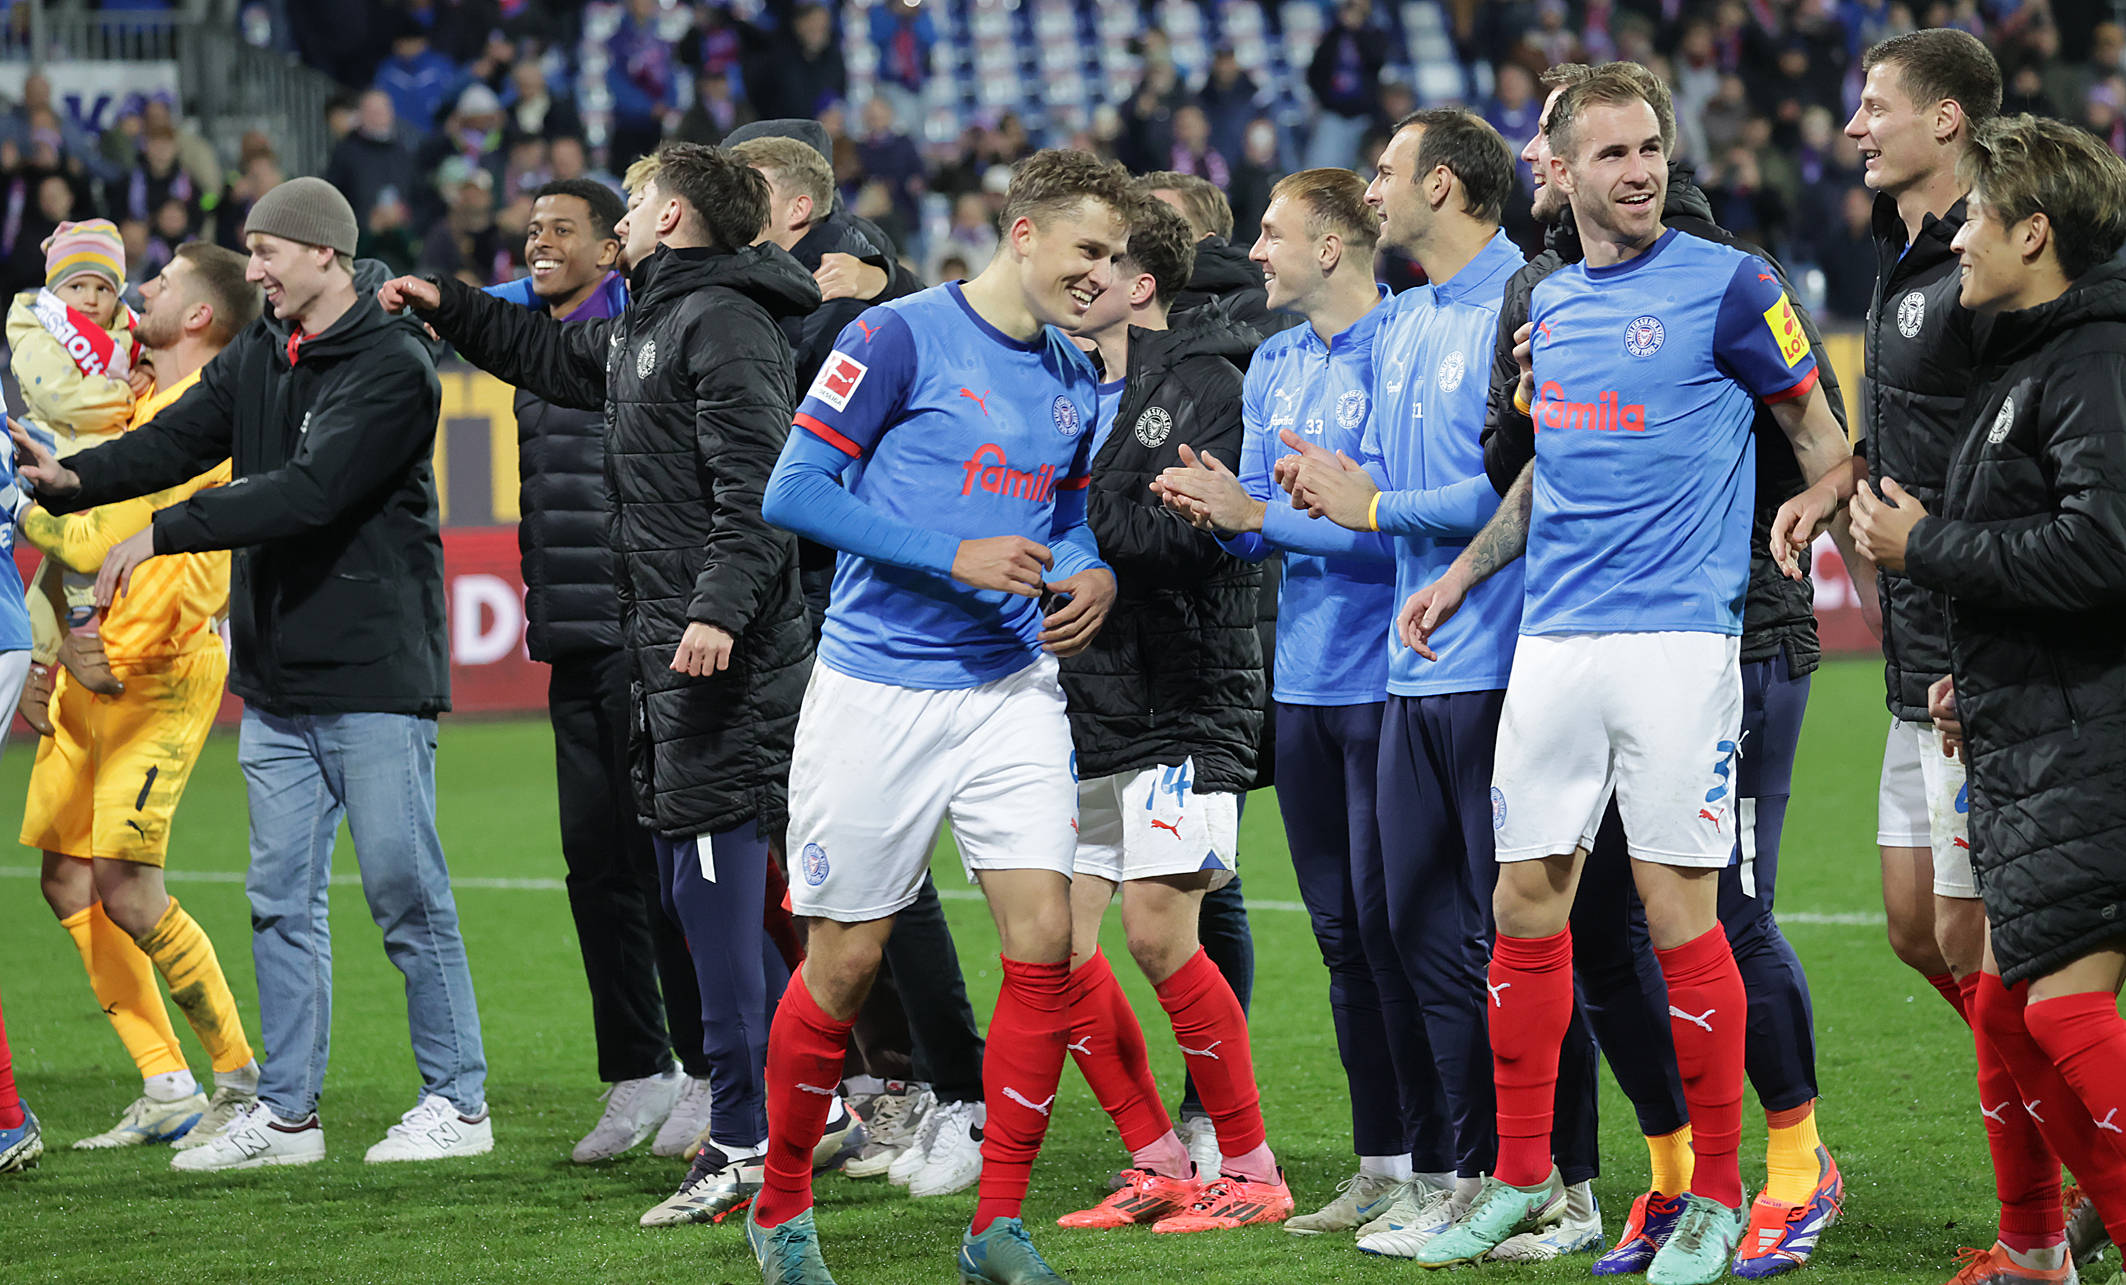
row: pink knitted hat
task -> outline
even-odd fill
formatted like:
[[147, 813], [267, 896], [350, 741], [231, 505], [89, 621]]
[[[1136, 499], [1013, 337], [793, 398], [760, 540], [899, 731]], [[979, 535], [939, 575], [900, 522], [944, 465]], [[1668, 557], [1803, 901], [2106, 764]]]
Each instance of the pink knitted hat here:
[[46, 252], [46, 284], [48, 288], [57, 288], [70, 278], [86, 271], [104, 276], [116, 291], [122, 292], [125, 284], [125, 251], [121, 235], [110, 219], [98, 219], [61, 223], [43, 247]]

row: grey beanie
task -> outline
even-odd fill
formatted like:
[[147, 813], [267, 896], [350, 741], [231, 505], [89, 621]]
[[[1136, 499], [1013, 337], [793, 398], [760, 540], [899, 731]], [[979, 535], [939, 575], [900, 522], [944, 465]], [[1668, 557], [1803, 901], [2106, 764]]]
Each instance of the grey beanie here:
[[278, 184], [257, 199], [246, 220], [244, 234], [262, 233], [313, 246], [323, 246], [352, 257], [357, 249], [358, 229], [355, 213], [347, 199], [333, 185], [317, 177], [297, 177]]

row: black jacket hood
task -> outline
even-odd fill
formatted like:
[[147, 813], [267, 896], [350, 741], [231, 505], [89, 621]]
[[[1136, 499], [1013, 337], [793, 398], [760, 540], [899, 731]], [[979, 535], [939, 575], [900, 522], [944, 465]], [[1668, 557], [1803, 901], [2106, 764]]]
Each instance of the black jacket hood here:
[[1211, 356], [1225, 359], [1244, 373], [1260, 340], [1254, 333], [1213, 310], [1198, 310], [1172, 317], [1167, 330], [1148, 330], [1132, 327], [1130, 333], [1131, 366], [1149, 371], [1168, 369], [1193, 356]]
[[744, 294], [775, 318], [807, 314], [820, 306], [821, 296], [817, 285], [796, 259], [778, 246], [764, 243], [732, 252], [703, 248], [676, 249], [662, 246], [630, 272], [630, 291], [637, 304], [648, 309], [669, 297], [717, 285]]
[[2126, 266], [2115, 260], [2092, 269], [2056, 299], [2036, 307], [1998, 314], [1981, 354], [1987, 366], [2011, 364], [2051, 345], [2064, 332], [2096, 322], [2126, 322]]
[[[1663, 224], [1672, 224], [1679, 220], [1694, 220], [1709, 224], [1714, 223], [1714, 214], [1708, 197], [1696, 183], [1694, 166], [1687, 162], [1675, 161], [1668, 165], [1668, 180], [1663, 209]], [[1545, 230], [1545, 245], [1568, 263], [1579, 262], [1585, 255], [1569, 204], [1557, 222]]]
[[1186, 289], [1192, 292], [1222, 294], [1239, 289], [1260, 288], [1264, 285], [1262, 272], [1248, 257], [1245, 251], [1233, 245], [1224, 238], [1213, 235], [1203, 239], [1197, 244], [1195, 265]]

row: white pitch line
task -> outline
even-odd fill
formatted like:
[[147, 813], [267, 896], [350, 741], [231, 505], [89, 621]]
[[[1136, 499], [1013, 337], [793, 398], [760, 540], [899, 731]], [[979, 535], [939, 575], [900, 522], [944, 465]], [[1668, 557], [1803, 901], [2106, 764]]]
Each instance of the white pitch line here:
[[[1878, 912], [1782, 911], [1776, 916], [1782, 925], [1811, 926], [1868, 927], [1884, 925], [1886, 916]], [[468, 876], [452, 878], [453, 888], [479, 890], [554, 892], [565, 891], [565, 882], [551, 878], [503, 878]], [[187, 883], [243, 884], [245, 876], [242, 872], [222, 871], [175, 870], [164, 874], [168, 882]], [[1249, 898], [1246, 903], [1248, 910], [1305, 913], [1306, 907], [1297, 901]], [[976, 901], [983, 897], [979, 890], [968, 888], [939, 888], [941, 900]], [[40, 876], [39, 868], [26, 866], [0, 866], [0, 877], [35, 878]], [[335, 874], [328, 880], [332, 886], [359, 887], [362, 879], [356, 874]]]

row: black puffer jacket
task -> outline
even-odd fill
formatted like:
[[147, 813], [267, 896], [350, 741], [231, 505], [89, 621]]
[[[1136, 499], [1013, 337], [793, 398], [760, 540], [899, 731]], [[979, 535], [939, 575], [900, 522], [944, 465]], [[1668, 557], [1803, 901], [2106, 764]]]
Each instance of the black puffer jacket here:
[[[1761, 662], [1784, 653], [1796, 677], [1817, 669], [1822, 657], [1809, 579], [1789, 580], [1769, 555], [1770, 526], [1781, 505], [1804, 488], [1804, 479], [1788, 439], [1769, 408], [1760, 404], [1756, 415], [1757, 471], [1749, 577], [1743, 615], [1742, 664]], [[1569, 211], [1546, 234], [1546, 248], [1510, 280], [1500, 317], [1483, 439], [1486, 471], [1502, 496], [1535, 453], [1533, 423], [1511, 404], [1520, 371], [1513, 353], [1515, 332], [1528, 320], [1530, 298], [1535, 285], [1565, 265], [1581, 261], [1584, 253]], [[1662, 221], [1679, 232], [1742, 250], [1768, 262], [1793, 301], [1793, 293], [1782, 266], [1766, 252], [1713, 223], [1711, 207], [1688, 165], [1672, 163]], [[1812, 315], [1797, 302], [1793, 303], [1820, 370], [1819, 383], [1834, 417], [1845, 426], [1846, 410], [1840, 384]]]
[[439, 510], [431, 459], [441, 402], [432, 349], [416, 323], [384, 313], [374, 293], [389, 275], [380, 263], [362, 261], [355, 274], [356, 302], [342, 318], [289, 351], [291, 324], [267, 315], [249, 327], [204, 367], [198, 384], [144, 427], [71, 457], [82, 488], [68, 497], [39, 497], [52, 512], [67, 513], [176, 486], [226, 459], [233, 461], [234, 484], [205, 490], [154, 515], [153, 540], [157, 554], [232, 549], [230, 688], [249, 704], [278, 715], [385, 712], [427, 716], [449, 709], [449, 675]]
[[2052, 304], [1995, 317], [1942, 498], [1911, 532], [1906, 559], [1910, 581], [1946, 595], [1957, 702], [1967, 739], [1973, 855], [2003, 979], [2010, 984], [2045, 975], [2091, 951], [2126, 940], [2126, 268], [2101, 266]]
[[1118, 596], [1106, 624], [1087, 650], [1064, 661], [1061, 668], [1081, 780], [1193, 760], [1198, 792], [1241, 792], [1253, 787], [1264, 696], [1263, 656], [1255, 622], [1262, 570], [1225, 552], [1215, 540], [1164, 508], [1148, 485], [1161, 470], [1179, 465], [1182, 443], [1236, 461], [1242, 441], [1240, 369], [1256, 345], [1251, 333], [1222, 322], [1183, 318], [1169, 331], [1130, 331], [1129, 369], [1112, 432], [1093, 462], [1087, 516], [1102, 557], [1116, 573]]
[[[1883, 477], [1892, 477], [1931, 510], [1939, 503], [1977, 366], [1977, 353], [1987, 324], [1959, 305], [1959, 258], [1949, 247], [1966, 216], [1961, 200], [1941, 218], [1928, 217], [1907, 251], [1904, 225], [1892, 197], [1877, 196], [1873, 216], [1878, 273], [1864, 335], [1866, 372], [1862, 436], [1873, 487], [1879, 492]], [[1888, 707], [1899, 719], [1926, 720], [1928, 687], [1950, 670], [1945, 604], [1939, 596], [1892, 572], [1879, 574]]]
[[[473, 363], [559, 404], [604, 409], [612, 546], [617, 555], [624, 642], [634, 660], [631, 753], [638, 813], [646, 826], [674, 838], [727, 829], [752, 819], [772, 826], [786, 816], [787, 770], [811, 652], [791, 537], [762, 520], [759, 499], [788, 429], [794, 396], [790, 353], [776, 319], [818, 306], [818, 288], [789, 255], [771, 244], [730, 253], [662, 248], [631, 272], [631, 306], [616, 319], [566, 325], [445, 279], [432, 324]], [[690, 678], [669, 668], [684, 629], [695, 621], [717, 626], [736, 637], [729, 669], [712, 677]]]
[[1295, 314], [1269, 311], [1262, 270], [1248, 256], [1247, 251], [1213, 234], [1197, 243], [1195, 265], [1187, 286], [1175, 295], [1169, 314], [1177, 318], [1210, 306], [1221, 312], [1225, 320], [1253, 331], [1258, 342], [1303, 320]]

